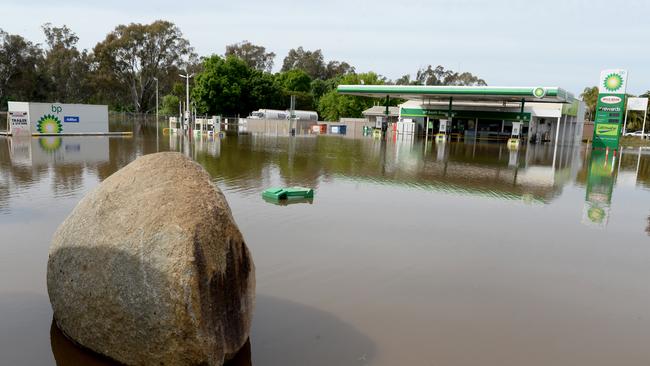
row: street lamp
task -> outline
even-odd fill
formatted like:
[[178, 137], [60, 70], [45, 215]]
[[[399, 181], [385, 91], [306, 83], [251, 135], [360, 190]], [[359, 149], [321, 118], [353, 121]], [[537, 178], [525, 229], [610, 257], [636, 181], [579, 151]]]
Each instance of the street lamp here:
[[195, 75], [187, 73], [186, 75], [180, 74], [178, 75], [182, 78], [186, 79], [186, 98], [185, 115], [186, 121], [189, 128], [190, 135], [190, 139], [191, 137], [192, 130], [190, 125], [189, 106], [189, 80]]
[[157, 152], [159, 148], [158, 140], [159, 140], [159, 89], [159, 82], [157, 77], [153, 77], [156, 83], [156, 132], [157, 148]]

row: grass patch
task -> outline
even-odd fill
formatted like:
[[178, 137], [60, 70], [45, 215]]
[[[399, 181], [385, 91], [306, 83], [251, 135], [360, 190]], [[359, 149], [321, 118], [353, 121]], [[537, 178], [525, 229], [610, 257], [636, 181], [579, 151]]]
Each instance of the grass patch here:
[[[623, 136], [620, 140], [620, 144], [621, 146], [630, 147], [643, 147], [645, 146], [650, 147], [650, 138], [646, 137], [646, 139], [642, 139], [639, 137], [627, 136]], [[649, 135], [646, 136], [650, 136], [650, 133]]]

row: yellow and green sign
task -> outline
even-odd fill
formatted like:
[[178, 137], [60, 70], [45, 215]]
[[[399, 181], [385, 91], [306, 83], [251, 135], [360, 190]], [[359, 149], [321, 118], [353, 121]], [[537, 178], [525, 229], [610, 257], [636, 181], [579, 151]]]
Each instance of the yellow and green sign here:
[[619, 124], [607, 123], [600, 123], [595, 127], [596, 131], [596, 135], [600, 136], [613, 137], [617, 137], [619, 134]]
[[583, 212], [583, 223], [591, 225], [595, 225], [605, 227], [608, 221], [614, 184], [616, 180], [616, 162], [617, 156], [615, 151], [593, 150], [591, 154], [588, 169], [586, 193], [585, 204]]
[[594, 123], [595, 123], [593, 142], [593, 146], [597, 148], [606, 148], [617, 149], [619, 145], [620, 134], [625, 112], [625, 104], [627, 77], [627, 71], [620, 69], [602, 70], [598, 87], [599, 92]]

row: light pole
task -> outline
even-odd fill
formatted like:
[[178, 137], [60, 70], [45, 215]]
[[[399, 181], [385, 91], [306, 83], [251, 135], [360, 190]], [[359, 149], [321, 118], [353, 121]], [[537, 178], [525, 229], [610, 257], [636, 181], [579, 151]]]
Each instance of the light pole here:
[[189, 130], [190, 140], [191, 138], [192, 129], [190, 125], [189, 104], [189, 82], [190, 78], [194, 76], [194, 74], [189, 74], [189, 72], [184, 75], [183, 74], [179, 74], [179, 76], [185, 79], [186, 79], [186, 100], [185, 113], [185, 117]]
[[156, 83], [156, 133], [157, 149], [157, 153], [159, 150], [159, 122], [159, 82], [157, 77], [153, 77]]

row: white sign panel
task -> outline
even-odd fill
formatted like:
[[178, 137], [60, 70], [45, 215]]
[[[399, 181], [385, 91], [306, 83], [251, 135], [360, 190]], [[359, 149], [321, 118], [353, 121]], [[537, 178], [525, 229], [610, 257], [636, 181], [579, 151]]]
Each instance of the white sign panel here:
[[12, 134], [19, 134], [18, 129], [13, 130], [13, 126], [24, 128], [23, 116], [27, 116], [27, 125], [29, 133], [36, 135], [95, 134], [99, 134], [108, 132], [108, 107], [105, 105], [93, 105], [23, 102], [14, 102], [8, 102], [9, 115], [15, 115], [15, 125], [12, 125]]
[[628, 74], [627, 70], [621, 69], [610, 69], [601, 71], [599, 86], [599, 93], [612, 94], [625, 94]]
[[30, 128], [29, 117], [28, 112], [20, 111], [9, 111], [9, 129], [13, 135], [25, 134], [31, 134]]
[[520, 128], [522, 123], [520, 122], [513, 122], [512, 131], [511, 137], [519, 137], [521, 128]]
[[648, 106], [648, 98], [629, 98], [628, 101], [627, 108], [628, 110], [639, 111], [646, 111]]

